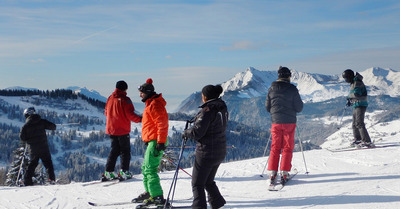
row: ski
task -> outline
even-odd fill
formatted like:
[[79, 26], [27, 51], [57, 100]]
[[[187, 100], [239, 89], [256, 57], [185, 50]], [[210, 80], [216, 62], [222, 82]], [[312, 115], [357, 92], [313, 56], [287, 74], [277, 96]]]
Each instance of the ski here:
[[134, 178], [124, 179], [120, 177], [110, 180], [105, 180], [101, 179], [97, 181], [90, 182], [82, 184], [82, 186], [86, 186], [100, 184], [104, 184], [104, 187], [110, 186], [118, 183], [121, 182], [129, 181], [133, 179]]
[[102, 203], [88, 202], [89, 205], [94, 206], [114, 206], [123, 205], [132, 204], [132, 202], [128, 201], [130, 202], [125, 201], [127, 202], [122, 202], [106, 203]]
[[400, 146], [400, 144], [386, 144], [384, 145], [376, 145], [373, 147], [357, 147], [359, 146], [353, 147], [347, 147], [335, 149], [327, 149], [328, 151], [333, 152], [341, 152], [350, 151], [363, 150], [368, 149], [383, 148], [396, 146]]
[[286, 182], [282, 182], [280, 181], [269, 185], [268, 190], [271, 191], [280, 191], [292, 178], [296, 176], [298, 172], [297, 169], [294, 169], [292, 174], [290, 174], [290, 175]]
[[[129, 201], [124, 202], [124, 201], [122, 202], [104, 203], [102, 203], [88, 202], [89, 205], [96, 207], [114, 206], [124, 205], [135, 204], [137, 203], [127, 202]], [[164, 209], [164, 207], [164, 205], [146, 205], [148, 206], [142, 205], [137, 205], [136, 209]], [[175, 209], [173, 208], [187, 209], [185, 208], [189, 209], [192, 207], [190, 206], [168, 206], [170, 207], [165, 207], [167, 209]]]
[[132, 178], [128, 179], [118, 179], [118, 181], [113, 181], [107, 184], [104, 184], [103, 187], [106, 187], [111, 186], [117, 184], [121, 182], [129, 182], [135, 180]]
[[94, 181], [82, 184], [82, 186], [86, 187], [85, 186], [100, 184], [105, 183], [118, 182], [121, 180], [119, 179], [112, 179], [114, 180], [102, 181], [103, 180]]
[[135, 208], [138, 209], [172, 209], [176, 208], [183, 209], [190, 209], [193, 207], [191, 206], [168, 206], [164, 207], [164, 205], [139, 205]]

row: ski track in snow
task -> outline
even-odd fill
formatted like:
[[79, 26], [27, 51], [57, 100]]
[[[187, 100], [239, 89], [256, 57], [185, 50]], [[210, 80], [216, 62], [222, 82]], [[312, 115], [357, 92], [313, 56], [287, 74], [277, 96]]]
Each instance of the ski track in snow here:
[[[227, 202], [225, 209], [253, 208], [257, 209], [266, 208], [285, 208], [340, 209], [344, 208], [367, 209], [377, 208], [382, 209], [396, 209], [400, 207], [400, 146], [359, 150], [347, 152], [331, 152], [326, 149], [347, 146], [348, 142], [337, 136], [351, 134], [351, 129], [345, 127], [332, 135], [322, 147], [325, 149], [305, 151], [304, 155], [309, 173], [305, 174], [305, 166], [301, 152], [294, 152], [292, 166], [300, 172], [279, 192], [268, 192], [267, 170], [263, 173], [265, 177], [260, 177], [269, 156], [221, 164], [216, 177], [216, 182]], [[143, 192], [142, 175], [136, 175], [132, 181], [116, 184], [106, 187], [102, 184], [85, 185], [85, 183], [73, 182], [67, 185], [58, 185], [23, 187], [0, 187], [0, 209], [63, 208], [102, 208], [111, 209], [134, 208], [137, 204], [126, 204], [107, 206], [89, 206], [88, 201], [103, 204], [127, 202]], [[400, 124], [400, 120], [386, 125], [374, 126], [374, 130], [371, 134], [371, 138], [383, 138], [376, 143], [384, 144], [400, 143], [400, 133], [396, 132]], [[179, 175], [173, 204], [177, 206], [182, 205], [190, 205], [192, 200], [191, 178], [181, 171]], [[174, 171], [160, 173], [161, 182], [164, 192], [164, 198], [168, 195]], [[187, 167], [186, 172], [192, 173], [192, 169]]]

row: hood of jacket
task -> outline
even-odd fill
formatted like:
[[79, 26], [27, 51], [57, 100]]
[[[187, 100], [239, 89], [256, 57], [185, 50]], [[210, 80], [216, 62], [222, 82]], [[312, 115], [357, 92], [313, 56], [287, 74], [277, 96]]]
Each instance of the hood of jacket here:
[[289, 82], [291, 81], [279, 79], [276, 81], [272, 82], [271, 87], [272, 89], [273, 87], [274, 91], [285, 91], [293, 86], [294, 85]]
[[127, 94], [126, 91], [123, 91], [117, 88], [116, 88], [114, 92], [112, 93], [112, 97], [117, 98], [126, 97]]
[[26, 123], [30, 124], [34, 124], [39, 122], [41, 119], [40, 115], [36, 114], [34, 114], [30, 115], [27, 119], [26, 117]]
[[354, 81], [362, 81], [363, 80], [363, 76], [357, 72], [356, 73], [356, 74], [354, 78]]
[[148, 97], [145, 102], [146, 106], [147, 106], [154, 101], [161, 103], [164, 107], [165, 107], [167, 103], [164, 98], [163, 99], [161, 92], [160, 94], [156, 94], [152, 95], [149, 99]]
[[227, 108], [226, 103], [220, 98], [215, 98], [217, 99], [213, 99], [206, 102], [200, 106], [198, 107], [201, 108], [208, 106], [211, 108], [214, 108], [218, 110], [219, 111], [220, 111]]

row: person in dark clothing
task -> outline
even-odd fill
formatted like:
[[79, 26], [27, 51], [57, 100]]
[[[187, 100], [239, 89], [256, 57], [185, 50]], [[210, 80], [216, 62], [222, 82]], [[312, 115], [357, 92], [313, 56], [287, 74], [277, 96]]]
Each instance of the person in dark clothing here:
[[55, 174], [47, 139], [46, 130], [55, 130], [57, 126], [53, 123], [41, 118], [40, 115], [36, 114], [34, 107], [30, 107], [24, 110], [24, 115], [26, 119], [26, 122], [21, 129], [20, 134], [20, 138], [23, 143], [27, 143], [29, 145], [30, 153], [30, 159], [28, 163], [28, 167], [26, 172], [24, 176], [24, 185], [27, 186], [33, 185], [32, 177], [33, 177], [36, 168], [40, 159], [45, 167], [48, 175], [48, 179], [51, 184], [55, 184]]
[[228, 118], [228, 114], [227, 107], [224, 101], [219, 97], [223, 90], [220, 85], [208, 85], [202, 88], [202, 100], [204, 104], [200, 106], [201, 109], [194, 119], [194, 122], [192, 127], [184, 131], [183, 138], [190, 138], [197, 141], [196, 147], [194, 168], [193, 166], [192, 181], [193, 200], [192, 207], [194, 209], [206, 209], [207, 206], [205, 190], [208, 192], [208, 201], [212, 209], [220, 208], [224, 206], [226, 202], [219, 190], [214, 180], [215, 176], [220, 165], [226, 157], [226, 130]]
[[[280, 163], [281, 178], [284, 182], [288, 177], [292, 166], [291, 164], [294, 146], [295, 144], [294, 138], [297, 119], [296, 117], [297, 113], [302, 111], [303, 107], [303, 103], [299, 94], [298, 89], [294, 85], [290, 83], [291, 73], [287, 67], [280, 67], [278, 71], [278, 79], [272, 83], [267, 95], [266, 104], [266, 109], [271, 115], [271, 123], [272, 121], [271, 130], [271, 149], [268, 164], [268, 169], [270, 173], [270, 180], [275, 181], [278, 171], [279, 159]], [[282, 154], [281, 160], [280, 158], [280, 154]]]
[[372, 147], [375, 145], [371, 141], [370, 137], [364, 123], [365, 113], [368, 105], [367, 94], [367, 90], [363, 82], [363, 76], [358, 73], [354, 74], [354, 73], [351, 69], [347, 69], [342, 73], [342, 77], [344, 78], [347, 83], [350, 83], [350, 92], [347, 98], [347, 106], [353, 106], [353, 120], [352, 125], [354, 140], [350, 146], [359, 146]]
[[[111, 149], [107, 161], [105, 171], [102, 178], [102, 181], [113, 180], [111, 179], [120, 178], [121, 180], [133, 178], [129, 170], [131, 155], [130, 141], [131, 121], [137, 123], [141, 122], [141, 117], [135, 113], [135, 109], [131, 100], [126, 93], [128, 86], [126, 82], [121, 80], [117, 82], [115, 91], [108, 97], [105, 108], [105, 114], [107, 118], [106, 123], [106, 134], [110, 135], [111, 143]], [[120, 156], [121, 171], [117, 174], [114, 173], [115, 166], [117, 159]]]

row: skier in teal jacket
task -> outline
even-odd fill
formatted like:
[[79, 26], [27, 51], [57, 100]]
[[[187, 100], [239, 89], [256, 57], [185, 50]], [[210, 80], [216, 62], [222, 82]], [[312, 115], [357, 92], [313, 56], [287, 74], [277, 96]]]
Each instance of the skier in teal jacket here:
[[350, 92], [347, 98], [347, 106], [353, 106], [353, 120], [352, 125], [354, 140], [350, 146], [359, 146], [372, 147], [375, 145], [371, 141], [370, 137], [366, 128], [364, 121], [366, 109], [368, 105], [367, 94], [367, 90], [363, 82], [363, 76], [358, 73], [354, 74], [354, 72], [350, 69], [348, 69], [343, 72], [342, 76], [348, 84], [350, 82]]

